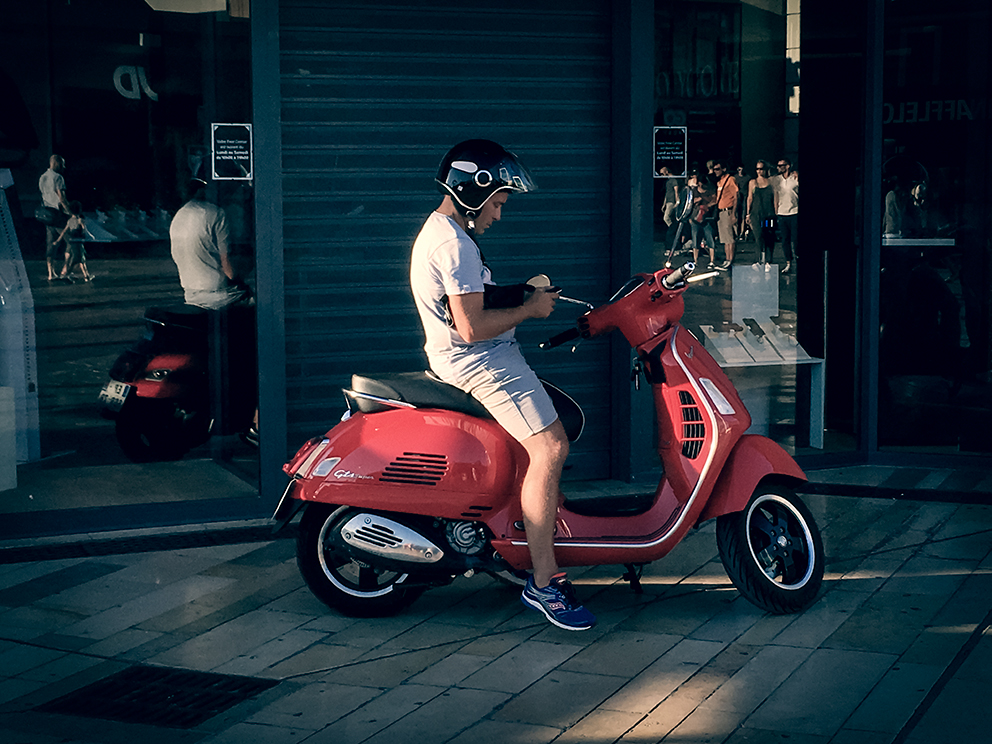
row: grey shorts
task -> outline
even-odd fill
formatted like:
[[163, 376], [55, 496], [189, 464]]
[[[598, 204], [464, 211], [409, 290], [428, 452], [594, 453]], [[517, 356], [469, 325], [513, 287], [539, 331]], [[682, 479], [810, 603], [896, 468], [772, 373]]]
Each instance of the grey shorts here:
[[718, 221], [719, 238], [722, 243], [734, 243], [736, 239], [735, 234], [736, 217], [733, 209], [721, 210], [719, 214]]
[[528, 365], [516, 344], [508, 344], [474, 361], [470, 368], [463, 371], [453, 378], [450, 371], [435, 369], [435, 373], [444, 380], [471, 394], [483, 404], [501, 426], [518, 442], [549, 428], [559, 417], [550, 397], [535, 373]]

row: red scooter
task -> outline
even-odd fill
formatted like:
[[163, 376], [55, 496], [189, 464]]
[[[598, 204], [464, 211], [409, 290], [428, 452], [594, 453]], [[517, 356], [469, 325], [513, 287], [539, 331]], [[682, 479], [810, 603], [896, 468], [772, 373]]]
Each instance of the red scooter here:
[[[426, 589], [478, 571], [519, 578], [530, 565], [519, 496], [527, 455], [473, 397], [422, 372], [354, 378], [343, 420], [326, 434], [309, 440], [283, 468], [292, 478], [274, 515], [280, 529], [303, 507], [297, 546], [298, 567], [312, 592], [327, 605], [353, 617], [394, 614], [411, 603]], [[683, 296], [695, 266], [635, 275], [605, 304], [580, 316], [576, 327], [541, 346], [548, 347], [619, 330], [637, 353], [636, 366], [651, 385], [658, 424], [658, 450], [665, 471], [655, 493], [639, 498], [564, 499], [559, 507], [555, 545], [559, 566], [624, 565], [636, 591], [641, 566], [665, 556], [694, 528], [714, 518], [719, 553], [733, 585], [751, 602], [770, 613], [793, 613], [808, 607], [817, 597], [824, 570], [822, 538], [811, 514], [792, 489], [806, 475], [780, 446], [765, 437], [745, 434], [751, 419], [732, 384], [700, 342], [679, 323], [684, 311]], [[548, 386], [570, 438], [581, 432], [582, 411], [567, 395]]]

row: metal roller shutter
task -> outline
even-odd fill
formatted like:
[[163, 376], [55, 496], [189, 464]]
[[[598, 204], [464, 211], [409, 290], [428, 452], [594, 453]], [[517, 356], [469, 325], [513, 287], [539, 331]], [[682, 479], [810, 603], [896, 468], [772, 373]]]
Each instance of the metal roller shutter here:
[[[284, 0], [280, 6], [280, 38], [288, 421], [291, 443], [327, 429], [342, 411], [341, 387], [348, 385], [351, 373], [425, 369], [422, 331], [408, 287], [408, 261], [412, 243], [425, 217], [441, 201], [432, 179], [446, 148], [463, 139], [482, 137], [497, 140], [519, 155], [538, 180], [539, 192], [510, 198], [501, 223], [480, 240], [498, 283], [520, 282], [539, 272], [548, 273], [567, 295], [598, 302], [610, 292], [610, 14], [607, 0], [574, 0], [566, 4], [511, 0], [484, 7], [452, 2], [351, 2]], [[532, 367], [578, 399], [587, 413], [587, 431], [570, 458], [568, 478], [609, 477], [609, 354], [606, 342], [586, 342], [576, 351], [541, 352], [535, 344], [570, 326], [582, 309], [562, 303], [548, 321], [524, 323], [517, 331]]]

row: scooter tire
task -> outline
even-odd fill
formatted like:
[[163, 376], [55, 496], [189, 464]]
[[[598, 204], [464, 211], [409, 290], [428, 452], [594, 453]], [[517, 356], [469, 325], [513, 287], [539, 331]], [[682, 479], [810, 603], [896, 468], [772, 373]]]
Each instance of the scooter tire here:
[[729, 577], [740, 593], [759, 608], [774, 614], [792, 614], [808, 608], [816, 599], [822, 583], [824, 568], [824, 554], [820, 532], [810, 511], [798, 496], [790, 489], [776, 486], [758, 486], [744, 511], [720, 516], [717, 521], [716, 536], [720, 556]]
[[304, 580], [311, 592], [328, 607], [350, 617], [383, 617], [395, 615], [413, 603], [425, 591], [425, 586], [405, 585], [413, 580], [410, 574], [381, 569], [367, 563], [358, 561], [334, 549], [328, 537], [329, 531], [341, 523], [342, 509], [322, 504], [310, 504], [301, 518], [297, 542], [297, 563]]

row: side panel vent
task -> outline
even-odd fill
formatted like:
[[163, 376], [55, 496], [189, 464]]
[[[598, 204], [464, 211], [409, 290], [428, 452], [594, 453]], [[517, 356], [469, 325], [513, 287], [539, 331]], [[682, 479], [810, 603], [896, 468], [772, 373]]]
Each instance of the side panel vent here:
[[682, 418], [682, 454], [689, 459], [694, 459], [700, 455], [706, 435], [706, 428], [702, 415], [694, 398], [690, 392], [681, 389], [679, 395]]
[[432, 486], [437, 484], [448, 471], [448, 463], [445, 455], [405, 452], [390, 463], [384, 470], [379, 480], [383, 482], [390, 482]]

